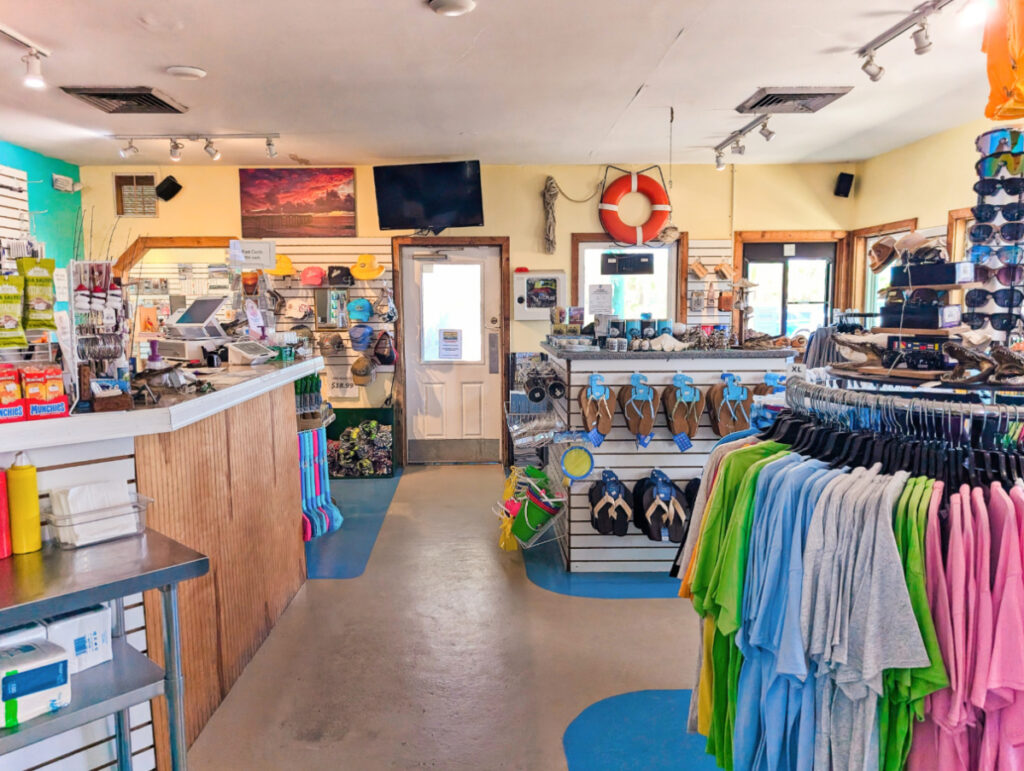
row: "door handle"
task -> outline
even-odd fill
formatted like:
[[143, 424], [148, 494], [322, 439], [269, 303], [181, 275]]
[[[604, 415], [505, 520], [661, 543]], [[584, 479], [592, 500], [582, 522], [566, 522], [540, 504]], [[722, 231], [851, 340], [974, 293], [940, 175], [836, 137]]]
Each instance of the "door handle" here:
[[500, 374], [500, 354], [499, 335], [495, 331], [488, 334], [489, 366], [489, 374]]

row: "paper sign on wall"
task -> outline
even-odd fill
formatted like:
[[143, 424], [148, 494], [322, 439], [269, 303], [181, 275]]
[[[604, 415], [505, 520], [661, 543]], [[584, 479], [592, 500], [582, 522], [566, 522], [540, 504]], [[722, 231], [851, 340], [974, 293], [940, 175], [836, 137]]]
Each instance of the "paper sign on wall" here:
[[53, 274], [56, 300], [59, 302], [69, 302], [69, 280], [68, 269], [56, 269]]
[[228, 263], [237, 268], [249, 270], [264, 269], [273, 269], [276, 264], [276, 242], [271, 240], [229, 240]]
[[441, 329], [439, 332], [439, 351], [438, 358], [444, 360], [462, 360], [462, 329]]
[[613, 315], [613, 288], [611, 284], [596, 284], [588, 286], [589, 310], [592, 315], [602, 314], [603, 315]]

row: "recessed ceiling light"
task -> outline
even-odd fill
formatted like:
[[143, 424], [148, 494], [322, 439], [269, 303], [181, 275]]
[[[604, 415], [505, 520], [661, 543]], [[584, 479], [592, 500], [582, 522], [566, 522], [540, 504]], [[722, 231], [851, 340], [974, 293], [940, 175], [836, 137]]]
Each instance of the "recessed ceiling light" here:
[[452, 17], [460, 16], [468, 13], [474, 10], [476, 6], [475, 0], [428, 0], [429, 7], [436, 13], [440, 15]]
[[206, 77], [207, 71], [201, 67], [182, 65], [174, 65], [166, 68], [165, 72], [174, 77], [185, 80], [197, 80]]

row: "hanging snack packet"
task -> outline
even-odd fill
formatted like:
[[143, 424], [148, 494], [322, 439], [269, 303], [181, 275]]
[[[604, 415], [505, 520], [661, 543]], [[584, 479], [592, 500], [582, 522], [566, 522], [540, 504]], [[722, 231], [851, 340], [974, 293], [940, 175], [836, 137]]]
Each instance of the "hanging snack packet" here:
[[27, 366], [20, 369], [22, 385], [22, 390], [26, 399], [32, 399], [44, 401], [47, 399], [46, 375], [44, 367], [31, 366]]
[[22, 318], [24, 299], [24, 280], [21, 276], [9, 275], [0, 275], [0, 348], [27, 347], [27, 342], [22, 323]]
[[0, 406], [6, 406], [21, 399], [21, 388], [19, 380], [19, 374], [17, 368], [12, 365], [0, 365]]
[[43, 329], [52, 330], [57, 328], [54, 319], [54, 307], [56, 300], [53, 276], [56, 262], [52, 259], [39, 259], [32, 257], [25, 257], [17, 260], [19, 272], [24, 279], [25, 294], [24, 305], [24, 329], [29, 330]]

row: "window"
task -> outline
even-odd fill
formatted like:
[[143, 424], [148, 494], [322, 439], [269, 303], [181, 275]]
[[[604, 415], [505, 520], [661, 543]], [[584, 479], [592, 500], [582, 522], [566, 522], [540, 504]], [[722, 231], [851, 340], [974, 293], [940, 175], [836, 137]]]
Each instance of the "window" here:
[[654, 320], [672, 320], [676, 319], [678, 291], [677, 244], [658, 244], [639, 247], [623, 247], [608, 241], [577, 241], [576, 264], [578, 274], [575, 305], [584, 306], [584, 325], [595, 319], [590, 307], [590, 287], [597, 285], [610, 286], [612, 291], [612, 308], [614, 315], [624, 319], [637, 319], [648, 312]]
[[[872, 271], [870, 265], [870, 256], [872, 247], [886, 235], [871, 236], [865, 240], [866, 258], [866, 272], [864, 306], [863, 310], [867, 313], [877, 313], [883, 303], [880, 295], [890, 286], [892, 268], [896, 263], [877, 274]], [[910, 231], [886, 234], [897, 241]]]
[[156, 204], [155, 177], [151, 175], [115, 175], [114, 180], [116, 207], [117, 214], [121, 216], [136, 217], [157, 217]]
[[750, 303], [753, 310], [748, 326], [754, 330], [775, 336], [781, 335], [792, 336], [799, 332], [810, 332], [825, 324], [829, 316], [835, 243], [797, 244], [797, 254], [785, 256], [784, 244], [762, 243], [749, 243], [744, 246], [744, 265], [746, 277], [755, 285], [750, 291]]
[[[482, 362], [482, 266], [478, 264], [423, 264], [421, 278], [422, 331], [421, 340], [421, 356], [423, 362], [451, 361]], [[461, 330], [461, 356], [442, 355], [440, 341], [440, 330]]]

